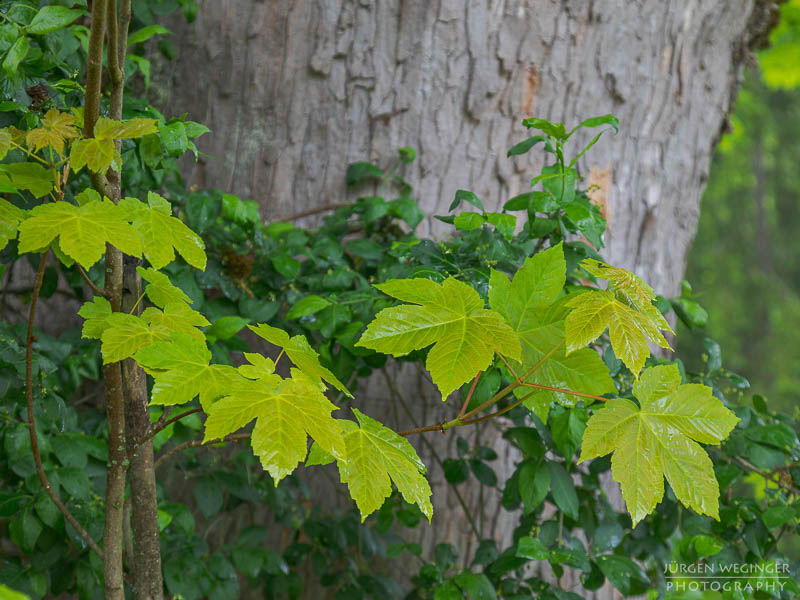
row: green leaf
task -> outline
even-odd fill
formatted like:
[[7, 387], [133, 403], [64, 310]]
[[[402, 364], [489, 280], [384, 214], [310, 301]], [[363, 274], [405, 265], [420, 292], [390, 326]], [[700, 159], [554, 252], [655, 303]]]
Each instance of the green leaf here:
[[70, 161], [71, 169], [77, 174], [85, 165], [91, 171], [99, 173], [104, 173], [110, 167], [117, 157], [116, 149], [114, 145], [114, 141], [111, 137], [103, 138], [94, 137], [96, 138], [81, 139], [74, 142], [71, 147], [70, 154]]
[[404, 163], [408, 164], [414, 161], [416, 157], [416, 152], [413, 148], [409, 147], [399, 147], [398, 150], [400, 156], [400, 160]]
[[16, 238], [19, 224], [27, 217], [27, 211], [18, 208], [6, 200], [0, 199], [0, 251], [7, 245], [9, 241]]
[[221, 340], [229, 339], [235, 335], [249, 323], [249, 319], [244, 318], [234, 315], [224, 316], [216, 320], [206, 332], [206, 336], [210, 339]]
[[21, 592], [12, 589], [6, 586], [7, 585], [0, 584], [0, 600], [30, 600], [30, 596]]
[[619, 130], [619, 119], [610, 114], [589, 118], [583, 121], [578, 125], [573, 128], [570, 132], [570, 135], [580, 128], [592, 128], [604, 125], [610, 125], [617, 134]]
[[550, 491], [556, 505], [568, 516], [574, 520], [578, 520], [578, 513], [579, 505], [577, 496], [572, 478], [561, 464], [551, 461], [546, 462], [550, 478]]
[[219, 482], [208, 476], [201, 476], [196, 480], [194, 488], [194, 497], [197, 505], [205, 518], [208, 519], [217, 514], [222, 507], [224, 502], [224, 494]]
[[794, 519], [796, 515], [794, 510], [789, 506], [774, 506], [764, 511], [761, 515], [761, 519], [765, 526], [769, 529], [777, 528]]
[[28, 37], [22, 36], [18, 38], [8, 50], [4, 59], [2, 65], [8, 77], [11, 78], [15, 77], [19, 65], [28, 53], [29, 47]]
[[314, 380], [326, 382], [343, 393], [352, 399], [352, 395], [347, 389], [329, 370], [320, 364], [318, 354], [308, 343], [307, 339], [302, 334], [291, 337], [284, 331], [266, 324], [259, 324], [254, 326], [248, 326], [252, 331], [269, 342], [282, 348], [290, 360], [306, 375]]
[[457, 190], [453, 201], [448, 209], [448, 212], [452, 212], [456, 208], [457, 208], [462, 201], [466, 202], [478, 208], [481, 212], [485, 212], [483, 205], [479, 198], [472, 192], [467, 190]]
[[31, 210], [31, 216], [19, 226], [19, 252], [38, 252], [57, 239], [61, 251], [85, 268], [89, 268], [103, 256], [107, 242], [130, 256], [140, 257], [142, 252], [141, 243], [135, 231], [128, 223], [122, 210], [108, 199], [101, 201], [91, 201], [79, 207], [64, 201], [40, 205]]
[[554, 124], [544, 119], [536, 118], [526, 118], [522, 123], [524, 127], [537, 129], [559, 140], [564, 139], [567, 135], [563, 123]]
[[491, 364], [496, 351], [512, 359], [519, 360], [521, 350], [517, 336], [497, 312], [485, 309], [483, 301], [473, 288], [450, 277], [442, 285], [426, 279], [391, 280], [376, 286], [381, 291], [400, 300], [414, 304], [383, 309], [368, 326], [357, 345], [395, 356], [401, 356], [433, 344], [425, 364], [444, 399], [453, 391]]
[[302, 298], [293, 305], [286, 315], [286, 319], [294, 319], [313, 314], [318, 312], [331, 305], [330, 301], [319, 296], [315, 295], [310, 295]]
[[[567, 354], [564, 345], [564, 320], [568, 313], [562, 300], [554, 305], [566, 281], [566, 266], [562, 243], [527, 259], [511, 281], [499, 272], [492, 270], [490, 275], [489, 292], [490, 306], [504, 317], [519, 336], [522, 343], [522, 373], [539, 364], [537, 368], [527, 379], [529, 383], [599, 395], [617, 391], [602, 360], [592, 349], [584, 348]], [[578, 398], [567, 393], [545, 390], [537, 393], [526, 401], [526, 406], [535, 411], [546, 422], [550, 404], [554, 401], [566, 406], [573, 406]], [[521, 397], [531, 392], [531, 388], [520, 388], [515, 392]]]
[[127, 42], [129, 47], [136, 44], [144, 42], [156, 35], [167, 35], [173, 33], [169, 30], [161, 25], [150, 25], [142, 28], [130, 34], [129, 34]]
[[281, 479], [292, 472], [307, 455], [307, 435], [313, 438], [323, 449], [337, 458], [345, 457], [345, 447], [338, 421], [331, 417], [331, 411], [338, 409], [325, 398], [318, 383], [294, 368], [291, 379], [282, 379], [273, 373], [255, 381], [243, 380], [234, 386], [232, 390], [209, 408], [204, 437], [205, 441], [221, 438], [236, 431], [257, 418], [251, 437], [253, 452], [273, 478], [276, 486]]
[[155, 269], [159, 269], [170, 263], [174, 258], [174, 250], [177, 250], [187, 263], [200, 270], [204, 270], [206, 265], [206, 255], [203, 240], [180, 220], [172, 216], [172, 207], [168, 201], [154, 192], [148, 192], [148, 201], [147, 205], [134, 198], [127, 197], [121, 200], [119, 205], [124, 211], [141, 238], [144, 255]]
[[32, 508], [28, 507], [11, 520], [9, 524], [9, 531], [11, 540], [19, 546], [23, 550], [29, 553], [33, 552], [36, 543], [44, 528], [39, 518], [35, 516]]
[[516, 224], [516, 217], [503, 213], [498, 213], [490, 212], [485, 214], [489, 223], [494, 226], [497, 230], [505, 239], [510, 241], [513, 237]]
[[152, 268], [137, 267], [137, 271], [140, 275], [148, 284], [145, 289], [146, 294], [152, 303], [163, 309], [167, 304], [179, 302], [191, 304], [192, 300], [179, 288], [171, 283], [168, 276]]
[[707, 386], [692, 384], [681, 385], [681, 376], [676, 364], [646, 369], [634, 385], [633, 392], [641, 407], [626, 399], [611, 399], [590, 418], [584, 436], [580, 462], [612, 452], [612, 475], [621, 485], [622, 493], [634, 525], [652, 511], [663, 496], [663, 480], [665, 475], [676, 496], [682, 503], [698, 512], [718, 519], [718, 501], [719, 491], [711, 460], [698, 443], [719, 444], [740, 420], [718, 400]]
[[109, 137], [116, 140], [137, 138], [157, 133], [158, 129], [156, 120], [147, 118], [136, 118], [126, 121], [118, 121], [111, 119], [100, 118], [95, 127], [95, 136], [104, 138]]
[[468, 600], [496, 600], [497, 596], [494, 588], [487, 576], [482, 573], [476, 573], [466, 572], [458, 575], [453, 578], [453, 582], [466, 593]]
[[412, 198], [402, 197], [390, 201], [390, 213], [406, 222], [413, 231], [425, 217], [425, 213], [418, 206], [417, 201]]
[[533, 560], [546, 560], [549, 556], [549, 552], [542, 542], [535, 538], [529, 536], [525, 536], [519, 539], [515, 556]]
[[538, 143], [543, 142], [547, 142], [548, 138], [545, 136], [537, 135], [539, 136], [533, 136], [515, 145], [508, 151], [507, 155], [508, 157], [525, 154]]
[[209, 321], [200, 313], [192, 309], [184, 302], [167, 302], [162, 311], [154, 307], [149, 307], [144, 310], [141, 316], [152, 327], [162, 327], [167, 329], [171, 332], [183, 332], [191, 335], [201, 342], [205, 341], [205, 334], [197, 328], [210, 325]]
[[87, 338], [100, 339], [102, 334], [106, 327], [108, 319], [112, 313], [112, 309], [109, 301], [105, 298], [101, 296], [95, 296], [92, 301], [84, 303], [79, 310], [77, 314], [85, 319], [82, 331], [82, 337]]
[[663, 316], [653, 304], [655, 295], [650, 287], [636, 276], [626, 270], [613, 267], [592, 259], [585, 259], [581, 265], [589, 274], [610, 280], [608, 290], [593, 290], [576, 295], [565, 303], [574, 310], [566, 317], [565, 328], [567, 352], [571, 352], [584, 347], [596, 339], [608, 328], [613, 349], [615, 353], [637, 377], [650, 353], [648, 341], [665, 348], [671, 349], [660, 330], [672, 331]]
[[519, 471], [518, 487], [520, 495], [526, 514], [533, 512], [542, 502], [550, 489], [550, 474], [546, 464], [542, 462], [536, 463], [527, 460], [521, 467]]
[[228, 392], [241, 378], [235, 368], [225, 365], [210, 365], [211, 354], [204, 343], [185, 333], [177, 332], [171, 334], [171, 342], [161, 341], [153, 343], [137, 352], [133, 358], [154, 377], [155, 382], [152, 390], [151, 403], [163, 405], [185, 404], [199, 395], [201, 404], [206, 410], [212, 401]]
[[63, 6], [54, 5], [52, 6], [45, 6], [40, 9], [25, 29], [29, 34], [43, 34], [51, 32], [66, 26], [85, 14], [84, 10], [71, 9]]
[[407, 440], [368, 416], [353, 408], [360, 427], [350, 421], [339, 421], [344, 436], [346, 460], [338, 460], [341, 480], [346, 483], [362, 515], [362, 522], [367, 516], [381, 507], [392, 491], [392, 481], [408, 503], [416, 503], [430, 522], [433, 510], [430, 500], [431, 491], [424, 474], [426, 470], [412, 446]]
[[4, 159], [8, 152], [12, 147], [13, 136], [9, 130], [5, 128], [0, 129], [0, 160]]
[[75, 124], [76, 120], [74, 115], [69, 113], [63, 113], [55, 109], [50, 109], [42, 119], [42, 126], [28, 131], [26, 138], [26, 143], [29, 148], [36, 151], [48, 146], [52, 147], [59, 155], [63, 154], [64, 144], [66, 140], [78, 137], [79, 133]]
[[164, 327], [157, 325], [149, 325], [145, 319], [134, 315], [120, 312], [115, 312], [108, 316], [104, 321], [101, 338], [102, 346], [103, 364], [113, 363], [122, 360], [131, 356], [141, 349], [157, 341], [170, 341], [170, 331]]
[[483, 225], [486, 221], [486, 217], [482, 214], [470, 211], [467, 211], [455, 216], [454, 223], [455, 228], [461, 231], [469, 231], [477, 228]]
[[53, 189], [53, 173], [38, 163], [28, 162], [23, 163], [13, 163], [0, 165], [0, 173], [5, 172], [9, 179], [11, 184], [18, 189], [30, 191], [35, 197], [39, 198], [48, 195]]
[[353, 185], [368, 177], [376, 178], [380, 179], [384, 174], [380, 168], [368, 162], [356, 162], [348, 165], [346, 175], [346, 181], [348, 185]]
[[172, 123], [164, 125], [160, 125], [158, 128], [161, 144], [169, 156], [178, 157], [184, 154], [189, 146], [189, 140], [186, 132], [186, 128], [183, 122], [177, 121]]

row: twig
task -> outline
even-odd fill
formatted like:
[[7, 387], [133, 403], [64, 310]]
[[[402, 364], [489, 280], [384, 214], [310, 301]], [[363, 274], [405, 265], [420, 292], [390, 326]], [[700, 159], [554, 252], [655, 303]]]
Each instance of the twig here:
[[518, 375], [505, 358], [500, 352], [495, 349], [495, 352], [500, 358], [506, 367], [513, 376], [515, 380], [519, 380], [519, 376]]
[[204, 442], [201, 440], [193, 440], [182, 443], [170, 449], [156, 460], [154, 464], [154, 469], [156, 469], [168, 459], [175, 454], [189, 448], [197, 447], [221, 443], [231, 441], [237, 441], [250, 438], [251, 433], [242, 433], [240, 434], [233, 434], [220, 438]]
[[33, 402], [32, 381], [32, 346], [34, 339], [33, 331], [39, 294], [42, 284], [47, 258], [49, 252], [45, 252], [42, 256], [38, 269], [30, 306], [26, 344], [26, 391], [28, 426], [33, 456], [38, 477], [46, 493], [62, 514], [67, 522], [71, 525], [93, 551], [102, 558], [103, 552], [88, 532], [74, 517], [56, 494], [43, 468], [36, 431], [36, 426]]
[[462, 425], [469, 425], [474, 424], [494, 418], [506, 413], [515, 408], [537, 392], [531, 392], [502, 409], [488, 415], [486, 415], [467, 421], [462, 421]]
[[90, 279], [85, 271], [81, 265], [76, 263], [76, 266], [80, 275], [95, 294], [100, 296], [107, 297], [107, 293], [101, 289]]
[[189, 415], [202, 411], [202, 407], [196, 407], [167, 420], [164, 419], [164, 415], [168, 414], [166, 410], [161, 418], [154, 424], [144, 438], [140, 440], [138, 445], [143, 443], [152, 438], [171, 424]]
[[482, 372], [483, 371], [478, 371], [478, 372], [474, 379], [471, 387], [465, 399], [461, 409], [459, 413], [459, 417], [463, 417], [464, 413], [465, 413]]
[[354, 203], [348, 202], [338, 202], [336, 203], [332, 203], [315, 207], [305, 210], [284, 218], [282, 221], [293, 221], [305, 217], [324, 212], [334, 210], [351, 206]]
[[579, 392], [564, 388], [559, 388], [538, 384], [526, 382], [519, 384], [524, 387], [529, 387], [541, 390], [547, 390], [556, 392], [560, 392], [581, 397], [589, 398], [605, 402], [609, 399], [601, 396], [600, 396]]

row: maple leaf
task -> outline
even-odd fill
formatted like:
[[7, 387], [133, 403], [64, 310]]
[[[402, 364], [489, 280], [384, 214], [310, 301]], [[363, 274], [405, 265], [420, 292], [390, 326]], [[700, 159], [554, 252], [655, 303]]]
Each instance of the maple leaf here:
[[8, 128], [0, 129], [0, 160], [2, 160], [6, 155], [11, 148], [13, 140], [13, 137], [11, 132]]
[[79, 133], [75, 125], [75, 116], [69, 113], [64, 113], [53, 108], [48, 111], [43, 118], [41, 127], [30, 130], [26, 136], [26, 142], [29, 148], [37, 151], [47, 146], [52, 147], [59, 155], [63, 155], [64, 144], [66, 140], [72, 139], [78, 137]]
[[70, 148], [70, 165], [72, 170], [76, 173], [80, 171], [83, 167], [88, 167], [89, 170], [99, 173], [104, 173], [112, 164], [121, 165], [121, 158], [115, 147], [113, 138], [96, 138], [79, 139], [75, 141]]
[[205, 341], [205, 334], [197, 328], [210, 325], [209, 321], [200, 313], [192, 309], [184, 302], [167, 302], [162, 311], [154, 307], [149, 307], [144, 310], [141, 316], [151, 327], [156, 326], [164, 327], [172, 332], [183, 332], [191, 335], [201, 342]]
[[205, 411], [212, 401], [228, 393], [232, 385], [240, 381], [241, 377], [233, 367], [226, 365], [210, 365], [211, 353], [204, 342], [199, 341], [189, 334], [181, 332], [173, 332], [170, 337], [170, 341], [157, 341], [139, 350], [133, 357], [154, 379], [151, 400], [151, 404], [170, 405], [187, 403], [199, 395], [201, 404]]
[[[564, 320], [569, 311], [558, 298], [566, 280], [566, 265], [562, 243], [527, 259], [510, 282], [504, 274], [491, 270], [489, 293], [490, 306], [499, 312], [519, 335], [522, 346], [521, 375], [538, 363], [538, 367], [526, 380], [531, 383], [574, 390], [596, 395], [617, 391], [607, 368], [597, 353], [585, 347], [567, 355], [564, 345]], [[567, 406], [573, 406], [578, 398], [562, 392], [542, 390], [525, 401], [525, 405], [532, 410], [546, 423], [552, 401]], [[514, 392], [521, 396], [530, 394], [531, 388], [519, 388]]]
[[96, 339], [100, 339], [107, 325], [108, 318], [112, 315], [112, 310], [110, 302], [105, 298], [101, 296], [95, 296], [91, 301], [84, 303], [78, 311], [78, 314], [85, 319], [82, 330], [82, 337]]
[[0, 165], [0, 183], [11, 186], [18, 190], [27, 190], [37, 198], [40, 198], [49, 194], [53, 189], [53, 173], [40, 164], [31, 162], [24, 162], [22, 163], [9, 163]]
[[496, 351], [514, 360], [520, 360], [521, 352], [519, 339], [500, 314], [493, 310], [485, 309], [482, 299], [472, 287], [451, 277], [440, 284], [427, 279], [415, 278], [404, 280], [391, 280], [375, 286], [385, 294], [410, 303], [381, 310], [367, 328], [356, 345], [396, 356], [403, 356], [412, 351], [432, 346], [425, 364], [445, 400], [453, 391], [490, 365]]
[[286, 379], [265, 371], [255, 380], [240, 379], [223, 397], [208, 408], [208, 418], [205, 424], [204, 441], [221, 438], [236, 431], [256, 418], [256, 422], [251, 435], [251, 443], [254, 454], [259, 457], [263, 467], [273, 477], [276, 486], [281, 479], [292, 472], [300, 462], [306, 459], [308, 435], [333, 456], [344, 458], [345, 446], [337, 420], [330, 413], [338, 408], [324, 396], [321, 384], [297, 369], [292, 369], [292, 378]]
[[157, 341], [170, 341], [170, 330], [160, 325], [151, 325], [143, 318], [130, 314], [119, 312], [113, 312], [104, 319], [102, 327], [101, 340], [101, 349], [104, 365], [122, 360], [131, 356], [141, 349]]
[[67, 202], [58, 202], [36, 206], [30, 212], [30, 217], [19, 225], [19, 253], [41, 251], [57, 238], [60, 250], [87, 269], [97, 262], [105, 252], [107, 242], [121, 251], [132, 256], [140, 257], [142, 252], [141, 243], [136, 232], [126, 220], [123, 212], [109, 199], [90, 201], [79, 207]]
[[179, 288], [171, 283], [168, 276], [152, 268], [137, 267], [137, 271], [140, 275], [148, 284], [145, 288], [145, 293], [153, 304], [162, 308], [171, 303], [182, 303], [191, 304], [192, 300]]
[[698, 443], [720, 444], [740, 420], [715, 397], [709, 387], [696, 384], [681, 384], [681, 375], [676, 365], [666, 365], [646, 369], [633, 387], [633, 392], [640, 406], [625, 398], [611, 399], [589, 419], [583, 438], [580, 462], [613, 452], [611, 463], [613, 477], [619, 484], [634, 526], [654, 509], [663, 496], [665, 476], [679, 501], [698, 512], [718, 519], [718, 486], [712, 462], [705, 451]]
[[[430, 500], [431, 490], [425, 477], [426, 469], [413, 447], [405, 438], [354, 408], [352, 408], [359, 424], [348, 420], [338, 420], [344, 436], [346, 458], [337, 460], [341, 481], [346, 484], [362, 515], [362, 522], [372, 513], [380, 508], [391, 494], [393, 482], [408, 503], [416, 503], [430, 521], [433, 510]], [[328, 464], [335, 458], [314, 443], [306, 462], [307, 466]]]
[[206, 265], [206, 257], [203, 240], [179, 219], [173, 217], [171, 203], [156, 193], [148, 192], [148, 205], [136, 199], [128, 197], [121, 200], [119, 206], [126, 211], [127, 217], [138, 232], [142, 242], [144, 255], [155, 270], [164, 267], [174, 259], [174, 250], [177, 250], [187, 263], [200, 270], [204, 270]]
[[19, 224], [27, 217], [27, 211], [19, 208], [5, 200], [0, 199], [0, 250], [4, 249], [9, 241], [16, 238]]
[[332, 372], [320, 364], [318, 354], [309, 344], [305, 336], [299, 335], [291, 337], [284, 331], [266, 324], [248, 325], [253, 332], [269, 342], [283, 349], [289, 359], [307, 376], [319, 381], [325, 381], [349, 397], [353, 397], [342, 382], [338, 380]]

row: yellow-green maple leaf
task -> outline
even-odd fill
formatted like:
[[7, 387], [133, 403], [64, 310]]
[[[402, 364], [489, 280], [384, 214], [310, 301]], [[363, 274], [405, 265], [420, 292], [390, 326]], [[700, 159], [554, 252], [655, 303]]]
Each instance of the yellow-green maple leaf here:
[[202, 407], [207, 409], [212, 401], [228, 393], [232, 385], [242, 380], [236, 369], [227, 365], [210, 365], [211, 354], [206, 345], [187, 333], [176, 332], [171, 334], [170, 341], [155, 342], [138, 351], [133, 358], [155, 379], [151, 397], [151, 404], [169, 405], [184, 404], [199, 396]]
[[248, 325], [253, 332], [269, 342], [280, 347], [294, 364], [309, 377], [316, 380], [325, 381], [348, 396], [352, 398], [351, 394], [340, 380], [329, 370], [320, 364], [318, 354], [309, 344], [306, 338], [301, 335], [291, 337], [284, 331], [266, 324]]
[[205, 334], [197, 327], [204, 327], [210, 325], [209, 321], [200, 313], [192, 309], [184, 302], [170, 302], [165, 304], [163, 310], [153, 307], [149, 307], [144, 310], [141, 316], [152, 327], [163, 327], [172, 332], [183, 332], [191, 335], [201, 342], [205, 340]]
[[125, 253], [140, 258], [142, 249], [138, 234], [127, 221], [123, 212], [107, 198], [101, 201], [93, 200], [79, 207], [67, 202], [58, 202], [36, 206], [30, 212], [30, 217], [19, 225], [19, 253], [41, 251], [57, 238], [61, 251], [87, 269], [100, 259], [109, 243]]
[[274, 374], [265, 373], [257, 380], [241, 380], [218, 401], [209, 407], [204, 436], [205, 441], [221, 438], [236, 431], [256, 418], [256, 423], [251, 435], [252, 450], [277, 484], [284, 477], [289, 474], [306, 458], [308, 435], [326, 451], [339, 458], [344, 458], [345, 446], [337, 420], [331, 416], [331, 412], [337, 409], [324, 395], [320, 384], [296, 369], [292, 369], [292, 378], [284, 379]]
[[0, 199], [0, 250], [4, 249], [9, 241], [16, 238], [18, 227], [20, 223], [27, 217], [27, 211], [19, 208], [5, 200]]
[[[599, 395], [616, 391], [607, 368], [597, 353], [585, 347], [567, 355], [564, 345], [564, 319], [569, 312], [562, 301], [557, 300], [563, 288], [567, 275], [562, 243], [527, 259], [511, 281], [504, 275], [492, 269], [490, 277], [489, 299], [491, 307], [499, 312], [519, 335], [522, 345], [521, 375], [539, 363], [538, 367], [526, 380], [541, 385]], [[524, 403], [546, 423], [550, 405], [554, 401], [566, 406], [573, 406], [578, 398], [567, 393], [544, 390], [529, 397]], [[518, 396], [530, 395], [531, 388], [517, 388]]]
[[403, 280], [391, 280], [376, 286], [379, 290], [402, 301], [411, 303], [384, 309], [377, 314], [356, 345], [399, 357], [433, 344], [425, 364], [445, 400], [453, 391], [491, 364], [496, 351], [511, 359], [519, 360], [521, 356], [520, 342], [516, 334], [496, 311], [485, 309], [482, 299], [471, 286], [450, 278], [439, 284], [427, 279], [416, 278]]
[[612, 452], [612, 475], [619, 484], [634, 526], [654, 509], [663, 496], [663, 478], [667, 479], [679, 501], [696, 511], [718, 519], [718, 486], [711, 461], [704, 449], [697, 443], [718, 444], [726, 438], [739, 420], [721, 401], [713, 397], [710, 387], [696, 384], [681, 385], [681, 375], [676, 365], [647, 368], [633, 387], [634, 396], [639, 400], [639, 406], [624, 398], [610, 400], [589, 419], [582, 443], [581, 462]]
[[121, 312], [114, 312], [103, 321], [103, 330], [101, 336], [101, 349], [104, 365], [122, 360], [131, 356], [141, 349], [157, 341], [164, 342], [170, 340], [170, 330], [160, 325], [150, 325], [144, 318]]
[[53, 171], [47, 169], [40, 164], [31, 162], [23, 162], [21, 163], [12, 163], [0, 164], [0, 182], [6, 185], [10, 185], [18, 190], [27, 190], [37, 198], [45, 197], [53, 190], [54, 184], [54, 178]]
[[73, 114], [61, 112], [53, 108], [48, 111], [43, 118], [41, 127], [30, 130], [26, 136], [26, 142], [28, 147], [34, 151], [38, 151], [47, 146], [52, 147], [59, 155], [63, 154], [64, 145], [65, 141], [80, 136], [75, 123], [76, 120]]
[[152, 268], [137, 267], [137, 271], [140, 275], [148, 284], [145, 288], [145, 293], [153, 304], [161, 308], [171, 303], [184, 303], [191, 304], [192, 300], [179, 288], [171, 283], [167, 275]]
[[110, 302], [105, 298], [101, 296], [95, 296], [92, 300], [83, 304], [77, 313], [85, 319], [82, 330], [82, 337], [96, 339], [100, 339], [107, 325], [108, 318], [112, 315], [112, 310]]
[[155, 270], [164, 267], [174, 259], [174, 250], [177, 250], [187, 263], [200, 270], [204, 270], [206, 265], [206, 257], [203, 240], [180, 220], [172, 216], [171, 204], [161, 196], [153, 192], [148, 192], [148, 205], [134, 198], [125, 198], [120, 201], [120, 207], [127, 212], [127, 217], [138, 232], [142, 241], [144, 255]]

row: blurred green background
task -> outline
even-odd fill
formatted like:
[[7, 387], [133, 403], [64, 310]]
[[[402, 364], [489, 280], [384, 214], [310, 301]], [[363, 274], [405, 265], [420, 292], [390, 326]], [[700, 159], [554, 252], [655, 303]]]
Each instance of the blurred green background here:
[[731, 119], [732, 131], [723, 137], [713, 160], [708, 186], [702, 201], [698, 232], [688, 260], [686, 277], [693, 287], [693, 298], [708, 310], [707, 326], [690, 334], [682, 324], [678, 336], [680, 354], [690, 367], [702, 368], [703, 336], [708, 336], [721, 344], [724, 366], [750, 379], [752, 392], [766, 397], [771, 408], [792, 412], [800, 407], [797, 400], [800, 383], [800, 0], [791, 0], [782, 6], [781, 24], [770, 34], [771, 48], [757, 53], [759, 67], [748, 70]]

